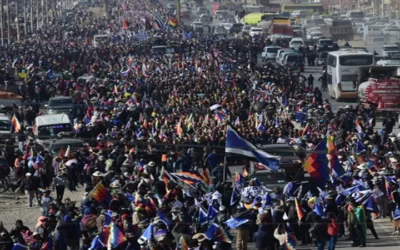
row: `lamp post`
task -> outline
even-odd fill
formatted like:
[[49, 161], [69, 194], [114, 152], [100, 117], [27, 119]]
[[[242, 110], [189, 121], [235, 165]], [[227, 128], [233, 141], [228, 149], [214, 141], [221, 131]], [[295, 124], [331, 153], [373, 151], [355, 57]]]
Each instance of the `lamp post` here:
[[3, 10], [4, 12], [3, 5], [3, 0], [1, 0], [1, 8], [0, 19], [1, 17], [0, 25], [1, 25], [0, 29], [1, 41], [1, 45], [4, 46], [4, 35], [3, 24], [4, 26], [3, 19]]
[[33, 0], [30, 0], [30, 22], [31, 32], [33, 35]]
[[19, 11], [18, 4], [18, 0], [16, 0], [15, 3], [16, 21], [15, 19], [16, 25], [17, 37], [17, 41], [21, 40], [20, 39], [19, 28], [19, 15], [18, 11], [19, 13], [18, 9]]
[[27, 6], [26, 8], [27, 4], [26, 6], [26, 0], [23, 0], [23, 10], [24, 26], [24, 35], [26, 38], [27, 32], [27, 25], [26, 16], [26, 12]]
[[10, 15], [10, 11], [9, 0], [6, 1], [7, 7], [7, 40], [8, 40], [7, 42], [9, 45], [10, 41], [10, 18], [11, 20]]

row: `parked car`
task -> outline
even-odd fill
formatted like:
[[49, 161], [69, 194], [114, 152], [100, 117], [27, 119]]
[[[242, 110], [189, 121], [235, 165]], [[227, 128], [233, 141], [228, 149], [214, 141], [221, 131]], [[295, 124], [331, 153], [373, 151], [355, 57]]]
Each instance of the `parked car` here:
[[244, 25], [242, 29], [242, 35], [244, 36], [245, 35], [249, 35], [250, 30], [252, 26], [250, 25]]
[[321, 32], [322, 31], [312, 31], [307, 34], [307, 39], [314, 40], [318, 40], [322, 38], [323, 36]]
[[303, 47], [305, 43], [304, 42], [302, 38], [292, 38], [290, 42], [289, 43], [289, 47], [293, 49], [297, 49], [296, 50], [300, 48], [301, 47]]
[[298, 18], [304, 18], [308, 15], [307, 14], [305, 11], [301, 10], [296, 10], [292, 12], [291, 17]]
[[206, 7], [197, 7], [196, 14], [199, 15], [204, 14], [208, 14], [208, 11]]
[[249, 33], [250, 36], [252, 37], [261, 35], [263, 32], [262, 28], [258, 27], [251, 27]]
[[397, 37], [400, 35], [400, 28], [398, 27], [387, 27], [383, 29], [383, 35], [385, 35]]
[[382, 53], [381, 53], [383, 57], [390, 57], [390, 55], [394, 53], [395, 54], [400, 52], [400, 48], [395, 44], [391, 44], [393, 45], [383, 45], [382, 48]]
[[207, 14], [202, 14], [201, 16], [200, 14], [199, 21], [204, 24], [208, 24], [212, 22], [213, 19], [211, 15]]
[[282, 48], [279, 46], [266, 46], [263, 50], [262, 54], [262, 58], [266, 60], [274, 60], [276, 57], [278, 50]]
[[240, 33], [242, 30], [244, 25], [240, 23], [234, 23], [231, 29], [230, 28], [230, 32], [233, 34], [236, 33]]
[[225, 38], [228, 34], [228, 31], [222, 26], [217, 26], [216, 28], [215, 26], [214, 35], [220, 36], [224, 36]]

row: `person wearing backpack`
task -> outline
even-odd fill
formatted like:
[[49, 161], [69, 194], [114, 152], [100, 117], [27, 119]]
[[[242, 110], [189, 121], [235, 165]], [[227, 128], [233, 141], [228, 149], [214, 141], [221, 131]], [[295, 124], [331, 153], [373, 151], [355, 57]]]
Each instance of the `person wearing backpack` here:
[[316, 219], [314, 227], [312, 229], [314, 238], [317, 246], [317, 250], [324, 250], [325, 247], [327, 242], [329, 242], [329, 241], [331, 237], [328, 233], [328, 227], [329, 221], [326, 219], [318, 216]]
[[331, 212], [327, 214], [327, 217], [329, 221], [330, 219], [330, 223], [328, 225], [328, 234], [331, 236], [329, 241], [328, 244], [328, 250], [335, 250], [335, 246], [337, 241], [339, 230], [339, 225], [337, 224], [336, 217], [334, 213]]

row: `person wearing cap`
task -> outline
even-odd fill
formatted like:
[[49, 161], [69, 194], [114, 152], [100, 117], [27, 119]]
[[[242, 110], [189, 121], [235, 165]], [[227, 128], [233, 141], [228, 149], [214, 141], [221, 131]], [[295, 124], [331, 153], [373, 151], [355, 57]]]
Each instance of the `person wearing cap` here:
[[32, 177], [32, 174], [28, 172], [25, 176], [26, 176], [26, 178], [22, 180], [20, 185], [18, 189], [24, 191], [26, 196], [27, 196], [28, 206], [31, 207], [33, 206], [33, 201], [35, 193], [35, 192], [37, 188], [36, 184]]
[[57, 201], [62, 201], [63, 199], [65, 188], [67, 182], [66, 173], [64, 172], [59, 172], [55, 178], [53, 180], [53, 191], [56, 190], [56, 197]]

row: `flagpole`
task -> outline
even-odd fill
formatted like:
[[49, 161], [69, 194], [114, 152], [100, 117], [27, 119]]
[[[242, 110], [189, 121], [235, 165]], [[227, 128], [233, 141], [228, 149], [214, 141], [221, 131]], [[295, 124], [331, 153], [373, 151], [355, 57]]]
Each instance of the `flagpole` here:
[[226, 173], [227, 161], [227, 157], [225, 154], [224, 158], [224, 162], [223, 175], [223, 182], [227, 181], [226, 180]]

